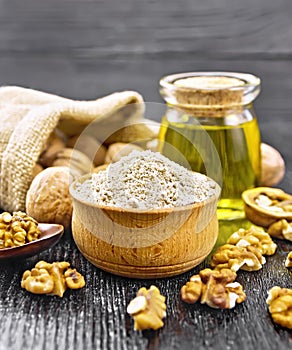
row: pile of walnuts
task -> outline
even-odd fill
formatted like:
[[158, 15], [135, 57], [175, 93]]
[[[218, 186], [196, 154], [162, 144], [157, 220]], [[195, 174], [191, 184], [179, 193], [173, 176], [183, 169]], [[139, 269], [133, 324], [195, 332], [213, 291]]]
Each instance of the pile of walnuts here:
[[23, 212], [18, 212], [13, 212], [12, 216], [9, 212], [3, 212], [0, 216], [0, 249], [20, 246], [38, 239], [41, 233], [37, 221]]
[[208, 268], [203, 270], [197, 275], [192, 276], [189, 281], [181, 289], [181, 296], [183, 301], [190, 303], [200, 302], [214, 308], [229, 309], [235, 307], [236, 304], [241, 303], [247, 298], [241, 285], [235, 281], [237, 276], [236, 272], [240, 269], [248, 271], [256, 271], [261, 269], [266, 260], [264, 255], [271, 255], [275, 253], [277, 247], [268, 234], [263, 229], [253, 226], [249, 230], [240, 229], [231, 235], [226, 244], [218, 248], [211, 259], [210, 266], [213, 270]]
[[[189, 304], [193, 304], [199, 302], [213, 308], [230, 309], [246, 300], [246, 295], [241, 284], [236, 281], [237, 271], [240, 269], [248, 271], [256, 271], [261, 269], [266, 260], [264, 255], [273, 255], [277, 249], [277, 245], [273, 241], [268, 233], [263, 228], [252, 226], [246, 230], [241, 228], [230, 236], [226, 244], [218, 248], [212, 257], [210, 264], [210, 268], [203, 269], [197, 275], [193, 275], [187, 283], [181, 287], [180, 294], [183, 301]], [[134, 326], [135, 330], [153, 329], [155, 330], [163, 326], [162, 318], [166, 316], [165, 309], [166, 311], [165, 299], [156, 287], [152, 286], [149, 290], [143, 287], [138, 292], [136, 297], [128, 305], [127, 311], [134, 319]], [[282, 326], [287, 328], [292, 329], [292, 289], [273, 287], [268, 293], [267, 303], [273, 320]], [[286, 258], [285, 267], [292, 267], [292, 252], [290, 252]]]
[[113, 143], [106, 146], [93, 137], [85, 134], [77, 135], [67, 139], [61, 135], [53, 133], [44, 147], [44, 150], [40, 156], [33, 172], [31, 184], [26, 197], [26, 212], [40, 222], [54, 223], [61, 224], [66, 228], [70, 227], [73, 207], [69, 189], [70, 184], [77, 178], [96, 169], [105, 164], [118, 161], [123, 156], [127, 155], [133, 150], [142, 150], [142, 148], [134, 144], [122, 143]]

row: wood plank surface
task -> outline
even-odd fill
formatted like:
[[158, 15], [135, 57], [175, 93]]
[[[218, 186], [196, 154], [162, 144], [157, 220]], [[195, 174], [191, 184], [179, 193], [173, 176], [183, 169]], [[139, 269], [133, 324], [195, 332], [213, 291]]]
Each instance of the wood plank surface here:
[[[162, 102], [158, 92], [159, 77], [170, 73], [199, 70], [221, 70], [251, 72], [261, 77], [263, 90], [255, 103], [263, 140], [277, 148], [284, 156], [287, 167], [286, 176], [279, 186], [292, 194], [292, 154], [291, 150], [292, 108], [292, 2], [288, 0], [273, 1], [261, 0], [179, 0], [160, 1], [110, 0], [51, 0], [47, 1], [27, 0], [0, 0], [0, 84], [25, 86], [50, 92], [76, 99], [91, 99], [116, 91], [131, 89], [139, 91], [147, 102]], [[69, 231], [52, 249], [30, 259], [0, 264], [0, 350], [13, 349], [220, 349], [287, 349], [291, 347], [292, 333], [273, 324], [265, 303], [268, 289], [275, 285], [292, 288], [292, 273], [283, 266], [285, 258], [292, 245], [288, 242], [280, 242], [276, 255], [267, 259], [267, 263], [262, 270], [254, 273], [240, 272], [238, 279], [243, 285], [248, 297], [246, 302], [232, 310], [215, 310], [199, 305], [189, 306], [180, 301], [179, 290], [189, 277], [204, 267], [205, 263], [189, 272], [174, 278], [146, 281], [119, 278], [97, 269], [84, 259], [75, 246]], [[87, 286], [79, 291], [67, 291], [64, 298], [32, 295], [20, 288], [21, 275], [25, 269], [31, 269], [40, 258], [48, 261], [67, 260], [85, 275]], [[134, 332], [132, 319], [126, 314], [126, 306], [139, 288], [156, 284], [167, 299], [167, 315], [164, 328], [157, 332]], [[153, 119], [159, 120], [161, 116], [154, 114]]]

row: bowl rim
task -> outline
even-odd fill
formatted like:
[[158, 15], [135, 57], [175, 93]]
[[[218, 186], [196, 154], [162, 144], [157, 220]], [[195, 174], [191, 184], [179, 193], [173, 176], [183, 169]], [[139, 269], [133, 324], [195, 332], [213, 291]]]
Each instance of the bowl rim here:
[[73, 200], [73, 202], [76, 201], [88, 206], [102, 210], [116, 212], [134, 214], [158, 214], [176, 212], [184, 211], [202, 207], [213, 202], [218, 202], [221, 192], [221, 188], [216, 181], [203, 174], [207, 178], [211, 180], [215, 183], [215, 193], [204, 201], [193, 203], [183, 206], [177, 206], [166, 208], [143, 209], [131, 208], [125, 208], [113, 206], [102, 205], [81, 199], [76, 195], [75, 188], [76, 184], [81, 182], [82, 183], [91, 177], [93, 173], [89, 173], [79, 177], [72, 182], [69, 188], [69, 192]]

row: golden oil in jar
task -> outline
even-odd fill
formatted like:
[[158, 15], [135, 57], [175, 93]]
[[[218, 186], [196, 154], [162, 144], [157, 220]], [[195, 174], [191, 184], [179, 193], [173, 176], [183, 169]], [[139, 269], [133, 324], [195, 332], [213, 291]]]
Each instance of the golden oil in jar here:
[[257, 186], [261, 175], [260, 142], [260, 133], [256, 117], [253, 110], [252, 101], [259, 92], [259, 79], [249, 74], [211, 72], [209, 73], [190, 73], [173, 75], [163, 78], [160, 83], [162, 95], [168, 103], [168, 107], [166, 113], [162, 119], [159, 137], [160, 141], [160, 151], [169, 158], [181, 164], [186, 162], [190, 165], [191, 169], [206, 174], [223, 186], [217, 212], [219, 220], [244, 219], [243, 203], [241, 199], [241, 194], [244, 190]]

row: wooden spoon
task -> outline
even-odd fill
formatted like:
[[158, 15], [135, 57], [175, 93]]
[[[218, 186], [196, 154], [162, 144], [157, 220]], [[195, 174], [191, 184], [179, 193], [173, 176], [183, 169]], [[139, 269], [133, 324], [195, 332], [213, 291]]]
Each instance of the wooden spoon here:
[[39, 226], [41, 232], [40, 234], [40, 238], [34, 241], [25, 244], [21, 246], [5, 248], [0, 250], [0, 260], [16, 258], [26, 258], [37, 254], [55, 245], [59, 241], [62, 236], [64, 231], [64, 227], [58, 224], [54, 224], [40, 223]]

